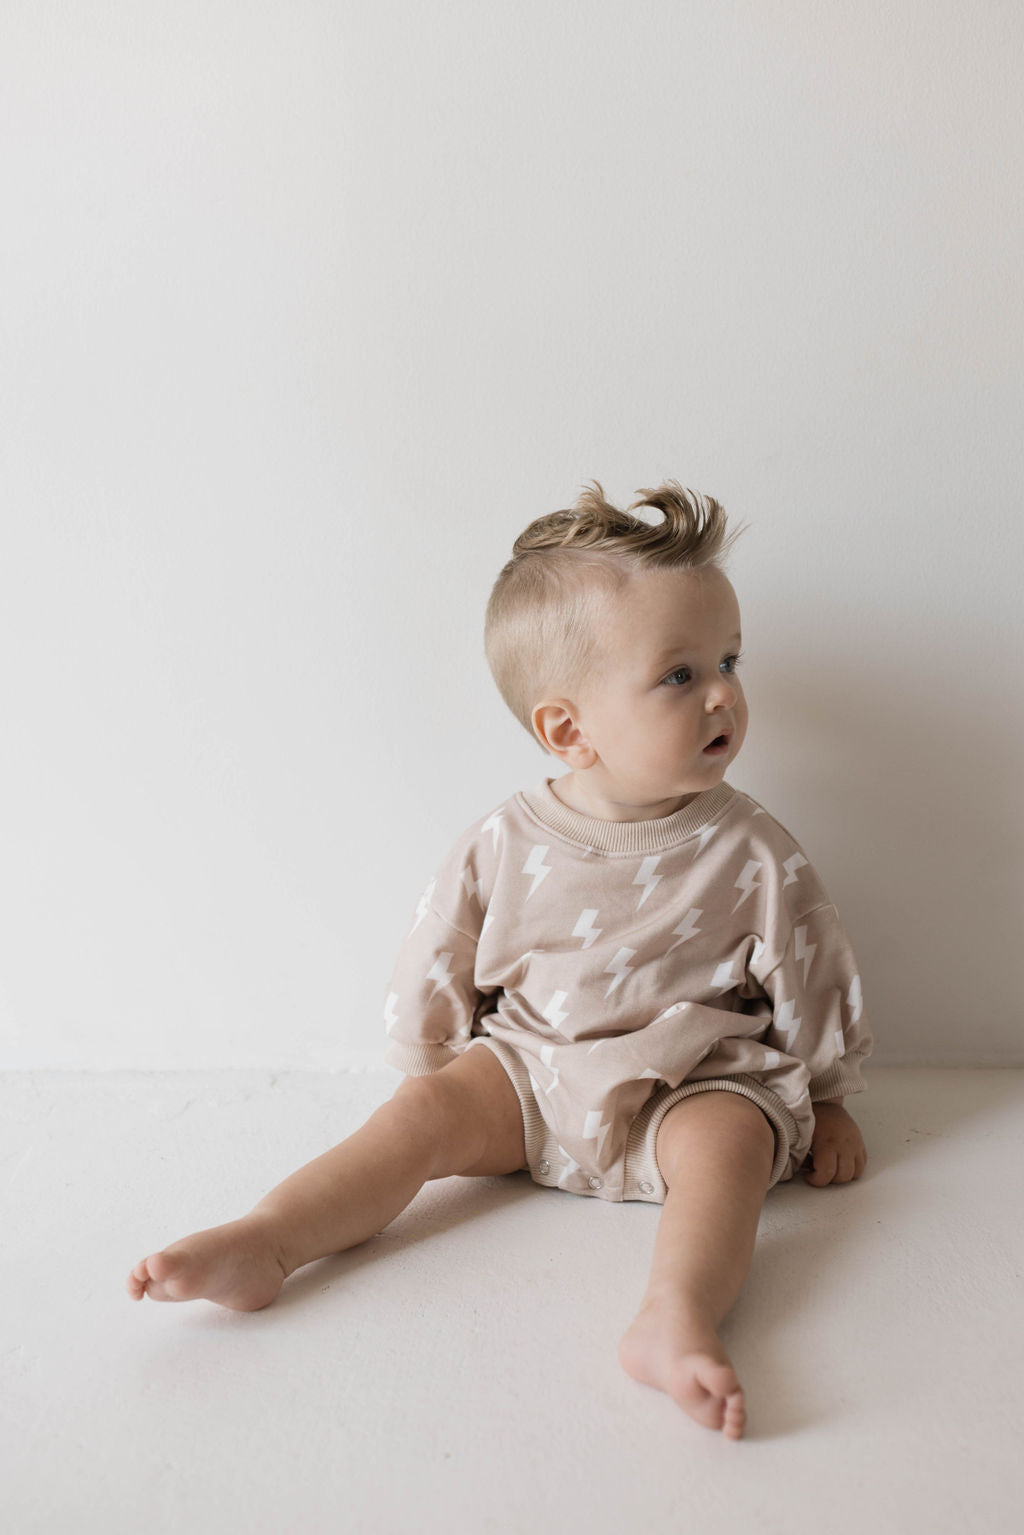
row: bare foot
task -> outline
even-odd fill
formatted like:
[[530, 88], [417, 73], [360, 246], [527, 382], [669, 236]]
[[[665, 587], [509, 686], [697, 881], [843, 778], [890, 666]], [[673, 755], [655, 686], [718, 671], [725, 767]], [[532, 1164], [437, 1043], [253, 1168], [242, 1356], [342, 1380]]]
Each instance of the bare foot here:
[[740, 1439], [746, 1423], [744, 1392], [714, 1328], [676, 1303], [647, 1300], [619, 1344], [619, 1360], [628, 1373], [637, 1380], [666, 1392], [698, 1423], [723, 1432], [726, 1437]]
[[273, 1223], [252, 1213], [244, 1218], [193, 1234], [138, 1262], [128, 1276], [125, 1288], [135, 1301], [147, 1294], [156, 1301], [180, 1301], [205, 1298], [231, 1309], [250, 1311], [268, 1306], [276, 1297], [288, 1272]]

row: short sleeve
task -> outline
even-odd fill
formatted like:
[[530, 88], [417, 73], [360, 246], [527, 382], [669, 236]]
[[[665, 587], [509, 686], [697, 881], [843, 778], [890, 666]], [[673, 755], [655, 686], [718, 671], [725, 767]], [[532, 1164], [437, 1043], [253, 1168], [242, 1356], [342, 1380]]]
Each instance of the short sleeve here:
[[474, 981], [477, 944], [483, 917], [479, 882], [460, 848], [449, 855], [420, 898], [413, 923], [401, 945], [386, 995], [384, 1015], [389, 1042], [384, 1061], [409, 1075], [423, 1075], [436, 1071], [457, 1057], [470, 1041], [473, 1024], [487, 1002]]
[[834, 905], [829, 902], [795, 919], [781, 960], [759, 981], [773, 1006], [770, 1040], [779, 1050], [804, 1062], [810, 1069], [809, 1094], [812, 1102], [867, 1090], [860, 1068], [873, 1049], [872, 1035], [863, 1008], [861, 981], [856, 960]]

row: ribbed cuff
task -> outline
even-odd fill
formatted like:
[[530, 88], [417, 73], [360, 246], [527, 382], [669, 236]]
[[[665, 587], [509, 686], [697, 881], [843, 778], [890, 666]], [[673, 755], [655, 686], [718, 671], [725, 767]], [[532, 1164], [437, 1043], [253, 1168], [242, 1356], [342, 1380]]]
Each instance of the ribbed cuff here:
[[393, 1040], [384, 1052], [384, 1062], [407, 1075], [414, 1076], [429, 1074], [439, 1070], [457, 1058], [458, 1052], [443, 1044], [426, 1044], [412, 1045]]
[[823, 1073], [809, 1082], [808, 1091], [812, 1103], [825, 1099], [865, 1092], [867, 1085], [861, 1073], [861, 1062], [865, 1058], [863, 1054], [850, 1055], [835, 1063]]

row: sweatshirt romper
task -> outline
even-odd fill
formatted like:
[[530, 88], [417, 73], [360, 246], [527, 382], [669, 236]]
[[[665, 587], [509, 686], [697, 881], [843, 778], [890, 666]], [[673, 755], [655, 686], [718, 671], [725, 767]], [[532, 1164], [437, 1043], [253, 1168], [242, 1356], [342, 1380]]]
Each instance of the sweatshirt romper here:
[[667, 1188], [654, 1155], [657, 1129], [671, 1105], [694, 1092], [723, 1089], [748, 1096], [765, 1112], [776, 1134], [770, 1186], [791, 1179], [810, 1151], [816, 1101], [866, 1090], [861, 1068], [873, 1045], [853, 951], [819, 877], [791, 834], [751, 797], [723, 781], [669, 816], [634, 823], [583, 816], [562, 803], [547, 778], [502, 803], [460, 834], [422, 894], [385, 996], [386, 1062], [410, 1076], [435, 1072], [474, 1044], [492, 1049], [508, 1073], [523, 1108], [527, 1169], [536, 1183], [606, 1200], [664, 1202]]

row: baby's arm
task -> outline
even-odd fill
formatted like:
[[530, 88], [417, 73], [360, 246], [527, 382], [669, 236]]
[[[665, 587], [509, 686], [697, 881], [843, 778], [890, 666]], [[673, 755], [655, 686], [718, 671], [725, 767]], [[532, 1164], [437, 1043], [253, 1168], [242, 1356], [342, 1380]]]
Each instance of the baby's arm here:
[[786, 1053], [805, 1061], [810, 1071], [808, 1090], [816, 1117], [810, 1154], [814, 1168], [806, 1177], [815, 1187], [859, 1178], [868, 1159], [861, 1131], [844, 1106], [844, 1095], [866, 1090], [861, 1068], [873, 1048], [872, 1034], [864, 1014], [857, 962], [833, 904], [826, 901], [792, 920], [783, 957], [762, 983], [774, 1007], [772, 1038]]
[[457, 1059], [471, 1040], [473, 1025], [483, 998], [474, 980], [477, 945], [484, 917], [480, 883], [474, 876], [462, 837], [447, 856], [419, 900], [412, 924], [402, 942], [386, 995], [384, 1014], [389, 1043], [384, 1056], [385, 1062], [409, 1076], [432, 1074]]

